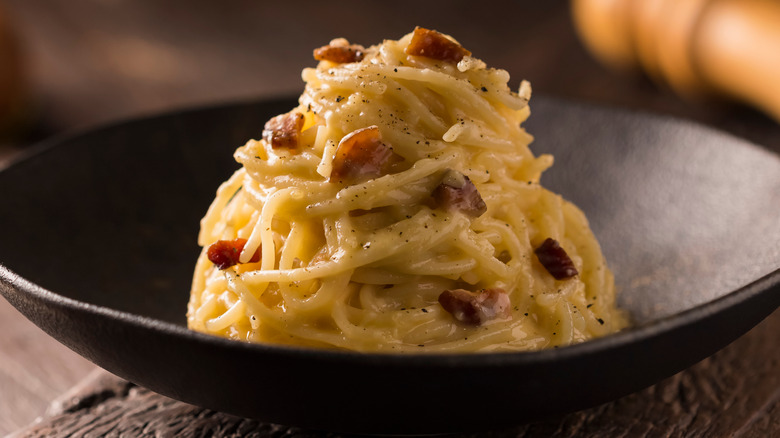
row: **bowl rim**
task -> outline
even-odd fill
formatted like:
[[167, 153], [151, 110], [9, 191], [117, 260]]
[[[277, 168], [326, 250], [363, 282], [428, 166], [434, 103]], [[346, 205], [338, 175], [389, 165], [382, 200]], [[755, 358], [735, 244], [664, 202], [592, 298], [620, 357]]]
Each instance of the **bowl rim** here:
[[[380, 363], [384, 366], [446, 367], [511, 366], [535, 365], [561, 361], [616, 349], [652, 339], [698, 323], [729, 308], [748, 301], [776, 289], [780, 290], [780, 268], [718, 298], [695, 306], [689, 309], [638, 325], [628, 327], [618, 332], [572, 345], [531, 351], [503, 352], [457, 352], [453, 353], [439, 352], [365, 352], [275, 344], [249, 343], [198, 332], [178, 324], [82, 301], [61, 295], [22, 277], [0, 262], [0, 280], [14, 290], [21, 290], [42, 301], [76, 310], [80, 310], [118, 321], [126, 325], [158, 331], [173, 337], [183, 337], [198, 344], [212, 344], [220, 348], [239, 349], [245, 353], [278, 355], [290, 357], [316, 357], [322, 360], [349, 363]], [[776, 301], [780, 302], [780, 292]]]

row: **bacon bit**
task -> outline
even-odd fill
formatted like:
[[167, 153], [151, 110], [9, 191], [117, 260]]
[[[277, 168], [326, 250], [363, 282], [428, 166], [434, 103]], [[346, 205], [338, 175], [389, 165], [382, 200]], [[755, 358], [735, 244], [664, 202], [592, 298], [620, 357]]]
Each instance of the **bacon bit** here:
[[265, 125], [262, 135], [265, 140], [271, 144], [272, 148], [284, 148], [293, 149], [298, 146], [298, 139], [304, 123], [304, 115], [298, 112], [294, 112], [280, 115], [272, 118]]
[[478, 217], [485, 213], [487, 209], [486, 205], [477, 189], [468, 177], [450, 168], [445, 175], [443, 180], [432, 192], [433, 199], [437, 206], [449, 210], [457, 210], [473, 217]]
[[498, 288], [492, 289], [483, 289], [475, 293], [462, 289], [446, 290], [441, 293], [438, 300], [442, 307], [448, 312], [452, 314], [455, 319], [461, 322], [472, 325], [480, 325], [492, 319], [503, 318], [510, 316], [510, 302], [508, 294], [502, 289]]
[[[207, 253], [208, 259], [213, 263], [221, 270], [226, 269], [239, 263], [239, 256], [248, 240], [241, 238], [237, 238], [232, 240], [220, 240], [209, 246]], [[261, 260], [260, 250], [259, 248], [252, 257], [249, 263], [255, 263]]]
[[570, 278], [578, 274], [578, 272], [571, 259], [565, 251], [560, 245], [559, 242], [551, 238], [548, 238], [534, 251], [541, 263], [545, 268], [555, 279], [560, 280]]
[[462, 47], [461, 45], [451, 40], [439, 32], [419, 27], [416, 27], [409, 45], [404, 52], [409, 55], [422, 56], [434, 59], [456, 63], [462, 60], [463, 56], [470, 56], [471, 52]]
[[363, 60], [365, 48], [359, 45], [335, 45], [332, 44], [315, 49], [313, 53], [315, 60], [322, 61], [328, 61], [336, 63], [347, 63], [358, 62]]
[[359, 181], [378, 177], [388, 172], [390, 166], [404, 159], [394, 153], [391, 147], [382, 142], [378, 126], [372, 126], [353, 131], [342, 138], [337, 148], [332, 164], [332, 170], [328, 182], [339, 182], [354, 183]]

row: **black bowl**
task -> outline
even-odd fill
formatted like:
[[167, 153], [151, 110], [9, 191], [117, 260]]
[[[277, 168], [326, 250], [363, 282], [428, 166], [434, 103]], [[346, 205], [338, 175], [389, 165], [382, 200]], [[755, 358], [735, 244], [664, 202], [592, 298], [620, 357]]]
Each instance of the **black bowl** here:
[[4, 211], [0, 219], [0, 292], [27, 317], [70, 348], [113, 373], [168, 396], [210, 408], [282, 424], [356, 433], [428, 433], [496, 428], [593, 406], [636, 391], [687, 367], [718, 350], [748, 330], [780, 305], [780, 158], [732, 136], [681, 121], [590, 106], [536, 98], [527, 129], [537, 136], [534, 151], [554, 153], [557, 161], [542, 181], [584, 209], [616, 274], [621, 304], [634, 317], [634, 326], [617, 334], [571, 347], [537, 352], [501, 354], [407, 355], [364, 354], [245, 344], [187, 331], [184, 315], [197, 248], [198, 223], [219, 184], [238, 166], [232, 160], [233, 149], [259, 133], [268, 117], [291, 109], [296, 101], [286, 99], [193, 110], [128, 122], [49, 142], [41, 151], [0, 173], [0, 196]]

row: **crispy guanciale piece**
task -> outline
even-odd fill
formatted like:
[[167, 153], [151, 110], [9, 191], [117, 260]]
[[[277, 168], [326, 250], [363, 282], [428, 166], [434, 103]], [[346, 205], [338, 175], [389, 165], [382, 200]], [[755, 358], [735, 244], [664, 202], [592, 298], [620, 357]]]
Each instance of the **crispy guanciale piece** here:
[[[232, 240], [220, 240], [209, 246], [207, 253], [208, 259], [213, 263], [221, 270], [226, 269], [239, 263], [239, 258], [242, 251], [248, 240], [241, 238], [237, 238]], [[252, 256], [250, 263], [254, 263], [260, 261], [260, 248]]]
[[381, 176], [388, 173], [390, 166], [404, 159], [393, 152], [392, 147], [382, 142], [381, 136], [377, 126], [371, 126], [353, 131], [342, 138], [337, 148], [332, 164], [332, 170], [328, 182], [340, 182], [350, 184]]
[[441, 183], [432, 191], [432, 196], [437, 206], [449, 210], [457, 210], [473, 217], [478, 217], [485, 213], [487, 209], [486, 205], [480, 194], [468, 177], [450, 168], [445, 175]]
[[570, 278], [579, 274], [571, 259], [566, 252], [560, 245], [559, 242], [551, 238], [548, 238], [534, 251], [541, 263], [545, 268], [555, 279], [560, 280]]
[[304, 122], [304, 115], [298, 112], [294, 112], [280, 115], [272, 118], [265, 125], [262, 135], [265, 140], [271, 144], [272, 148], [282, 148], [295, 149], [298, 145], [298, 141]]
[[416, 27], [409, 45], [405, 50], [407, 55], [421, 56], [449, 62], [458, 63], [465, 56], [470, 56], [471, 52], [462, 47], [461, 45], [451, 40], [439, 32], [419, 27]]
[[313, 53], [314, 58], [319, 61], [328, 61], [336, 63], [347, 63], [358, 62], [363, 60], [365, 48], [359, 45], [335, 45], [332, 44], [315, 49]]
[[480, 325], [493, 319], [502, 318], [507, 318], [510, 314], [510, 300], [507, 293], [503, 289], [497, 288], [492, 289], [483, 289], [475, 293], [462, 289], [446, 290], [441, 293], [438, 300], [442, 307], [448, 312], [457, 320], [464, 323], [472, 325]]

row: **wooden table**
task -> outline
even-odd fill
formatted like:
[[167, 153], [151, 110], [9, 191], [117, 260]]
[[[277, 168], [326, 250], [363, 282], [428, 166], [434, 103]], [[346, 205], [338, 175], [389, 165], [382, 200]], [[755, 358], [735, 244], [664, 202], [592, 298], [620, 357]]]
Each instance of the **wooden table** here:
[[[643, 80], [620, 76], [597, 65], [580, 46], [570, 23], [567, 4], [562, 2], [500, 1], [490, 5], [466, 1], [439, 3], [402, 0], [390, 7], [353, 1], [334, 7], [328, 2], [281, 2], [271, 5], [248, 1], [210, 2], [50, 1], [45, 3], [9, 0], [0, 3], [9, 14], [23, 43], [34, 102], [33, 130], [0, 147], [0, 167], [31, 142], [55, 133], [179, 107], [282, 94], [296, 94], [301, 90], [300, 68], [313, 65], [310, 50], [339, 35], [367, 45], [388, 37], [397, 38], [419, 24], [452, 34], [490, 65], [505, 68], [512, 74], [515, 87], [523, 77], [533, 82], [535, 92], [684, 117], [723, 129], [780, 153], [780, 126], [752, 110], [717, 103], [687, 103]], [[214, 432], [214, 436], [254, 431], [260, 436], [288, 433], [303, 436], [327, 435], [283, 428], [213, 413], [167, 399], [95, 370], [95, 366], [55, 342], [0, 299], [0, 435], [16, 431], [21, 436], [58, 436], [74, 430], [98, 435], [121, 426], [128, 435]], [[780, 436], [780, 311], [775, 311], [765, 322], [716, 355], [644, 391], [594, 409], [494, 433], [489, 436]], [[51, 416], [35, 427], [29, 424], [44, 412], [52, 401], [70, 389], [71, 393], [52, 407]], [[130, 406], [147, 406], [149, 415], [129, 416]], [[184, 429], [169, 426], [174, 416]], [[113, 429], [99, 427], [114, 418]]]

